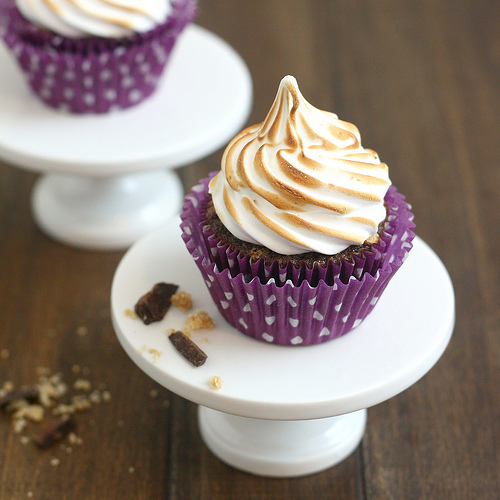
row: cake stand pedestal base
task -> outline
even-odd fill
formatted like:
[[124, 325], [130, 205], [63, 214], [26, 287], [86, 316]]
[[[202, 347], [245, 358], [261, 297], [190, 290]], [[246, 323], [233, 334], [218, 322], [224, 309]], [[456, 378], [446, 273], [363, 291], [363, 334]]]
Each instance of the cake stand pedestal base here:
[[38, 183], [32, 197], [33, 216], [40, 228], [56, 240], [82, 248], [96, 250], [121, 250], [178, 214], [182, 203], [182, 192], [177, 176], [159, 170], [172, 170], [194, 162], [209, 155], [228, 142], [243, 126], [250, 112], [252, 100], [252, 82], [247, 66], [231, 46], [211, 32], [193, 24], [187, 27], [177, 43], [167, 70], [154, 94], [138, 106], [125, 110], [101, 114], [66, 113], [46, 106], [29, 89], [12, 56], [4, 45], [0, 42], [0, 158], [17, 166], [46, 174]]
[[40, 227], [49, 235], [60, 242], [81, 248], [97, 250], [118, 250], [128, 247], [141, 236], [157, 228], [170, 219], [179, 209], [183, 196], [183, 189], [179, 178], [175, 173], [165, 170], [154, 170], [144, 172], [106, 178], [96, 178], [65, 174], [45, 174], [38, 179], [32, 193], [32, 208], [35, 220]]
[[359, 445], [365, 429], [367, 412], [365, 409], [343, 415], [319, 419], [290, 421], [258, 419], [232, 415], [205, 407], [198, 406], [198, 423], [201, 435], [205, 443], [214, 455], [224, 462], [238, 469], [262, 476], [275, 477], [291, 477], [308, 475], [328, 469], [347, 458]]

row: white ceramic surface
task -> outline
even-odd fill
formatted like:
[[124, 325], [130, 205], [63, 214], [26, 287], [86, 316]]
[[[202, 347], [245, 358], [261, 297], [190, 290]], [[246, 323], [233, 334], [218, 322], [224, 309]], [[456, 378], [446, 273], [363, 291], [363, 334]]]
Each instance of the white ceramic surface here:
[[312, 474], [332, 467], [346, 458], [357, 448], [363, 436], [366, 423], [366, 409], [344, 415], [312, 420], [284, 421], [255, 419], [233, 415], [202, 406], [198, 407], [198, 423], [201, 435], [208, 448], [221, 460], [234, 467], [257, 475], [273, 477], [291, 477]]
[[[448, 273], [435, 253], [418, 237], [407, 260], [390, 283], [373, 311], [362, 324], [345, 336], [317, 346], [278, 346], [249, 338], [227, 324], [213, 303], [200, 274], [182, 242], [177, 219], [139, 240], [127, 253], [119, 264], [112, 283], [111, 304], [112, 316], [117, 335], [124, 348], [135, 363], [157, 382], [178, 394], [201, 405], [236, 415], [265, 419], [296, 420], [327, 417], [355, 411], [381, 402], [401, 392], [422, 377], [440, 357], [449, 341], [454, 323], [454, 292]], [[173, 348], [165, 333], [168, 328], [182, 329], [186, 315], [176, 308], [171, 308], [164, 320], [147, 326], [125, 315], [125, 309], [132, 309], [139, 297], [160, 281], [179, 284], [181, 289], [191, 293], [195, 307], [207, 310], [217, 325], [210, 331], [192, 331], [192, 338], [208, 355], [207, 363], [195, 369]], [[216, 391], [207, 383], [211, 375], [221, 376], [224, 386]], [[163, 353], [157, 360], [146, 350], [151, 348]]]
[[[289, 477], [315, 473], [335, 465], [352, 453], [362, 439], [366, 421], [366, 408], [381, 402], [403, 391], [426, 373], [441, 356], [451, 337], [455, 316], [453, 287], [446, 269], [432, 250], [418, 236], [407, 260], [388, 286], [374, 310], [362, 324], [345, 336], [317, 346], [278, 346], [251, 339], [227, 324], [213, 303], [200, 274], [180, 238], [179, 220], [174, 220], [138, 241], [121, 260], [114, 277], [111, 294], [112, 321], [119, 340], [128, 355], [145, 373], [170, 390], [200, 405], [198, 419], [201, 436], [210, 450], [223, 461], [239, 469], [262, 476]], [[209, 355], [204, 365], [196, 369], [174, 349], [167, 336], [167, 328], [182, 329], [187, 314], [172, 306], [163, 321], [147, 325], [125, 314], [127, 309], [132, 309], [139, 297], [160, 281], [175, 283], [192, 295], [194, 307], [206, 310], [215, 321], [214, 330], [192, 331], [192, 339]], [[220, 376], [223, 382], [220, 389], [212, 388], [208, 380], [214, 375]]]
[[57, 241], [88, 250], [118, 250], [127, 248], [142, 236], [157, 228], [179, 211], [182, 202], [184, 191], [180, 179], [172, 170], [153, 170], [131, 174], [104, 178], [76, 176], [61, 174], [45, 174], [37, 180], [32, 193], [32, 207], [35, 221], [42, 230]]
[[226, 144], [243, 125], [248, 116], [252, 101], [252, 81], [246, 65], [232, 47], [216, 35], [196, 25], [189, 25], [181, 36], [175, 48], [170, 62], [155, 94], [136, 107], [103, 115], [80, 115], [61, 112], [45, 105], [31, 93], [12, 56], [0, 42], [0, 158], [21, 167], [38, 171], [58, 172], [94, 176], [120, 175], [149, 169], [178, 167], [202, 158]]

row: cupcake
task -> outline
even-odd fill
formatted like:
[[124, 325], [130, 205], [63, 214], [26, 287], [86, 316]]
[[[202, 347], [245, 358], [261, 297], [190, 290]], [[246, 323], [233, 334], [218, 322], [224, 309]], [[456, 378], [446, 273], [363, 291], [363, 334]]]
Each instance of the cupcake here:
[[74, 113], [104, 113], [137, 105], [154, 92], [176, 41], [183, 29], [196, 15], [196, 0], [81, 0], [77, 2], [66, 0], [0, 0], [0, 34], [18, 62], [32, 90], [47, 105]]
[[232, 140], [224, 152], [221, 170], [200, 182], [186, 197], [181, 216], [182, 238], [202, 274], [212, 297], [224, 318], [244, 334], [259, 340], [284, 345], [309, 345], [324, 342], [346, 334], [360, 324], [373, 309], [391, 278], [401, 266], [412, 246], [414, 224], [410, 207], [388, 178], [388, 166], [381, 162], [376, 152], [362, 147], [359, 131], [354, 125], [338, 119], [335, 114], [317, 109], [303, 98], [293, 77], [287, 76], [280, 84], [276, 98], [265, 120], [244, 130]]

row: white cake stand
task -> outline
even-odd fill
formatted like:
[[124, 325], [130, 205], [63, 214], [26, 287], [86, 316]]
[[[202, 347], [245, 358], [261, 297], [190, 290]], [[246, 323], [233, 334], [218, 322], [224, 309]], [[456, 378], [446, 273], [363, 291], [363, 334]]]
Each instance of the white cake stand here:
[[[183, 244], [177, 222], [173, 221], [141, 239], [129, 250], [120, 263], [114, 277], [111, 294], [112, 319], [118, 338], [126, 352], [141, 369], [161, 385], [199, 405], [199, 427], [204, 441], [216, 456], [234, 467], [263, 476], [300, 476], [329, 468], [347, 457], [359, 444], [364, 432], [367, 408], [394, 396], [412, 385], [436, 363], [448, 344], [454, 325], [454, 292], [448, 273], [439, 259], [418, 236], [408, 259], [393, 279], [370, 316], [358, 327], [347, 335], [321, 345], [298, 347], [279, 346], [251, 339], [227, 324], [214, 305], [197, 268]], [[193, 367], [173, 347], [166, 334], [167, 328], [182, 329], [186, 315], [173, 306], [163, 321], [147, 325], [124, 314], [127, 309], [132, 309], [139, 297], [160, 281], [175, 283], [192, 295], [194, 307], [206, 310], [215, 321], [215, 329], [192, 331], [192, 339], [209, 355], [206, 363], [198, 368]], [[209, 380], [212, 375], [219, 375], [223, 382], [221, 389], [210, 387]]]
[[183, 194], [182, 185], [171, 169], [201, 159], [225, 144], [240, 130], [249, 115], [252, 99], [252, 83], [247, 67], [238, 54], [223, 40], [199, 26], [189, 25], [181, 36], [174, 50], [171, 60], [155, 94], [137, 107], [104, 115], [84, 115], [70, 114], [48, 107], [32, 94], [12, 56], [0, 42], [0, 158], [20, 167], [46, 173], [36, 183], [32, 196], [32, 206], [35, 219], [41, 228], [55, 239], [80, 247], [92, 249], [118, 249], [127, 247], [141, 236], [158, 227], [179, 211]]

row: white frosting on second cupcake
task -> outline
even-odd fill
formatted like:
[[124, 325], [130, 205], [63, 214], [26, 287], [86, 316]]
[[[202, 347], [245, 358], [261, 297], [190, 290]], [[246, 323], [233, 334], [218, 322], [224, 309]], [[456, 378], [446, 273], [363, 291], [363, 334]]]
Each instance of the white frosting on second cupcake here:
[[76, 38], [94, 37], [115, 38], [129, 37], [136, 33], [147, 32], [165, 21], [172, 9], [171, 2], [167, 0], [16, 0], [16, 6], [24, 17], [35, 25], [65, 37]]

